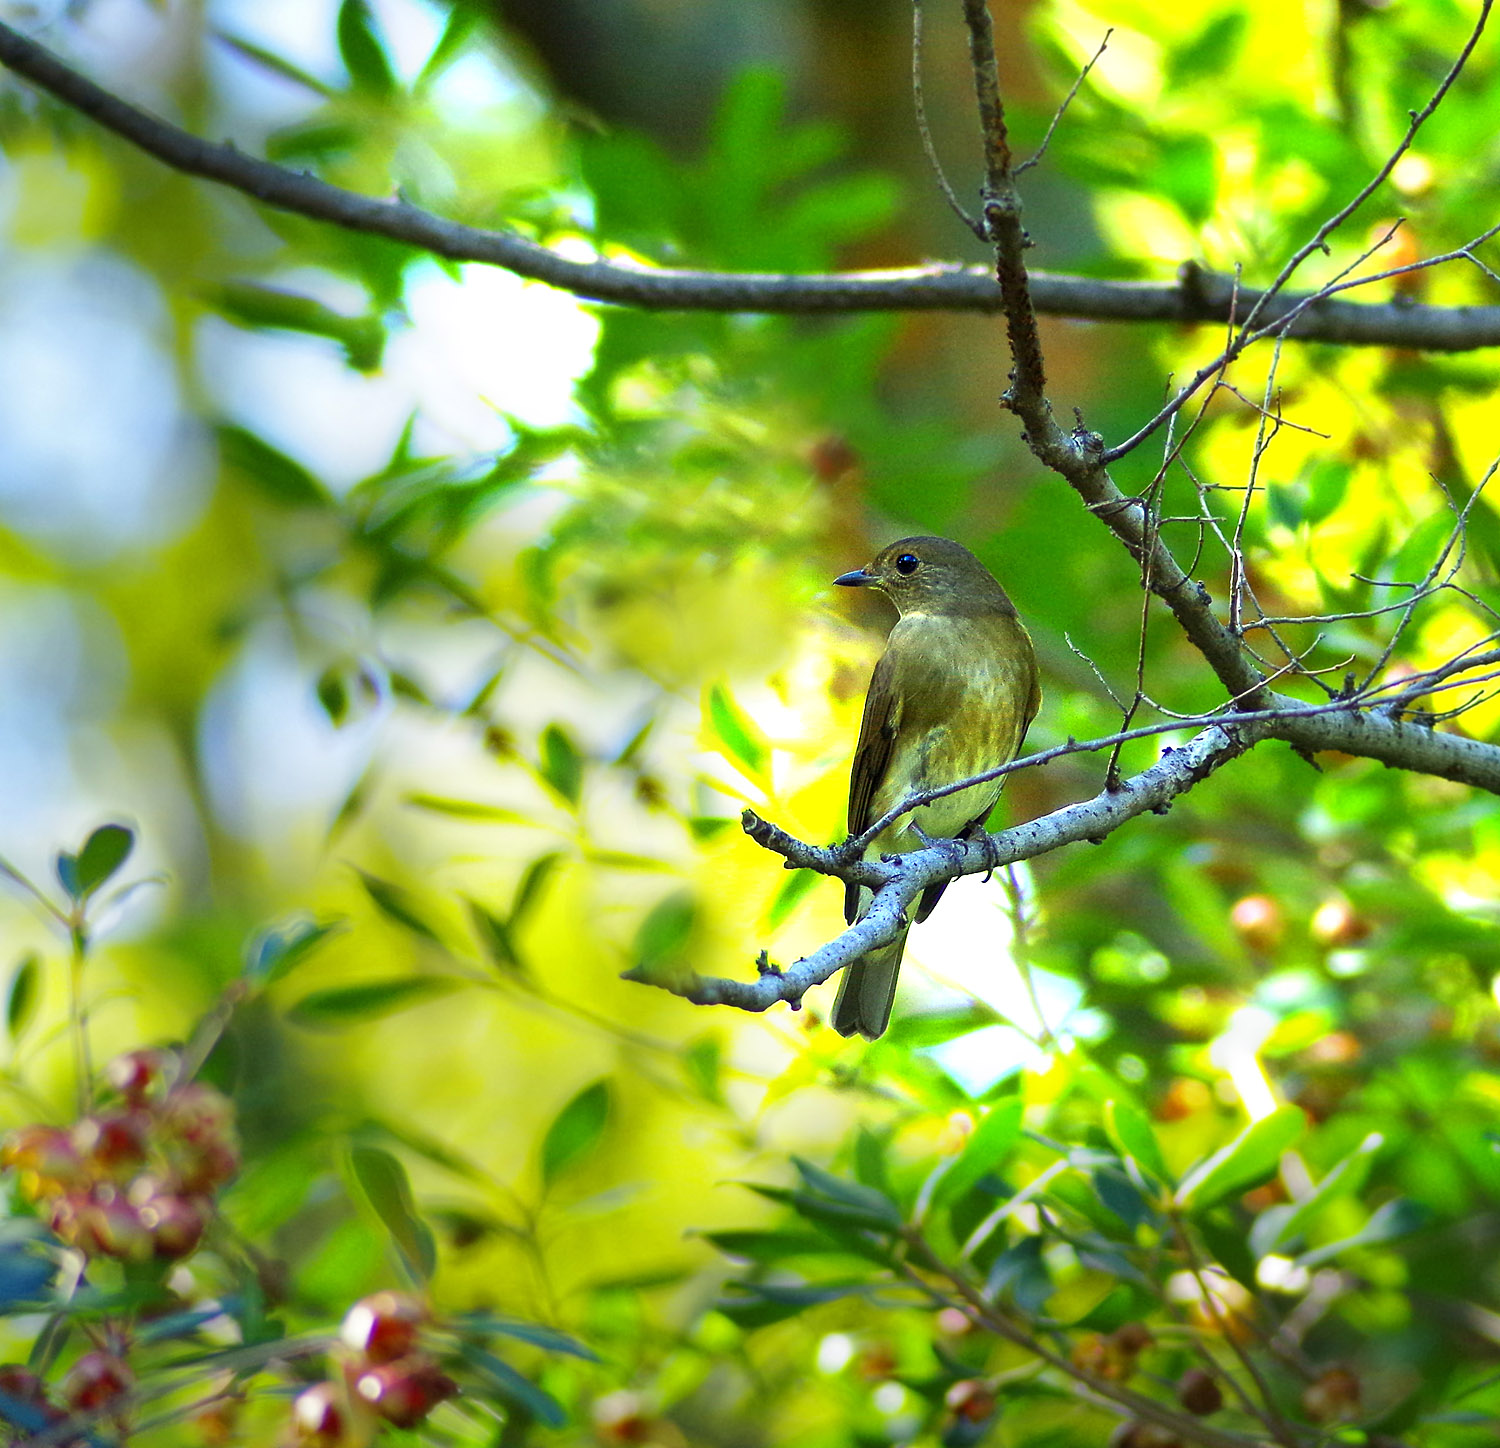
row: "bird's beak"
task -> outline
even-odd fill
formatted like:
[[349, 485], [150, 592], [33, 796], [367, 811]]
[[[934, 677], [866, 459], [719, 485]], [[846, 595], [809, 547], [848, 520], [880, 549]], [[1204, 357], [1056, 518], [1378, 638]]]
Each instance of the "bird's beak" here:
[[876, 575], [870, 573], [864, 569], [859, 569], [841, 575], [834, 580], [835, 585], [854, 587], [867, 586], [876, 583]]

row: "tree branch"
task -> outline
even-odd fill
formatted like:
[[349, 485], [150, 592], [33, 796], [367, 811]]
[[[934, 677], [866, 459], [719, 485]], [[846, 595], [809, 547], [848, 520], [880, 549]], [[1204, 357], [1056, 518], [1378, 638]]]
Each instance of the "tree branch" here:
[[[833, 313], [881, 310], [998, 311], [1002, 296], [991, 271], [982, 267], [947, 265], [807, 275], [720, 272], [569, 258], [515, 233], [464, 226], [401, 201], [361, 195], [194, 136], [103, 89], [12, 28], [0, 22], [0, 63], [175, 170], [223, 184], [270, 206], [356, 232], [379, 235], [452, 260], [495, 265], [585, 298], [648, 309], [775, 313]], [[1029, 276], [1032, 307], [1040, 314], [1096, 321], [1222, 324], [1256, 306], [1262, 327], [1296, 316], [1285, 334], [1297, 340], [1450, 352], [1500, 345], [1500, 306], [1446, 307], [1407, 303], [1363, 304], [1311, 299], [1315, 294], [1266, 295], [1187, 264], [1174, 282], [1121, 282], [1036, 272]]]
[[862, 918], [833, 940], [782, 972], [766, 967], [755, 982], [691, 975], [672, 977], [637, 969], [625, 973], [625, 979], [656, 985], [699, 1005], [729, 1005], [757, 1013], [783, 1000], [794, 1004], [863, 953], [891, 941], [901, 926], [907, 906], [929, 885], [1038, 857], [1071, 843], [1100, 840], [1129, 820], [1147, 811], [1166, 812], [1173, 800], [1250, 747], [1257, 734], [1214, 723], [1185, 746], [1167, 753], [1148, 769], [1093, 798], [998, 833], [966, 841], [944, 841], [932, 847], [876, 861], [845, 861], [837, 849], [826, 850], [798, 841], [746, 811], [744, 825], [751, 838], [795, 864], [871, 885], [876, 894]]

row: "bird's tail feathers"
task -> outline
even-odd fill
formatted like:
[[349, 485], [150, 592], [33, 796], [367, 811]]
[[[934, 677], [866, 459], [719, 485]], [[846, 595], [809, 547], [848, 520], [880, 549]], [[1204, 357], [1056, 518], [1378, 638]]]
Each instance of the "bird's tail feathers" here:
[[890, 1019], [907, 932], [904, 927], [899, 936], [888, 944], [866, 953], [845, 968], [830, 1020], [833, 1026], [843, 1037], [858, 1034], [871, 1042], [884, 1033]]

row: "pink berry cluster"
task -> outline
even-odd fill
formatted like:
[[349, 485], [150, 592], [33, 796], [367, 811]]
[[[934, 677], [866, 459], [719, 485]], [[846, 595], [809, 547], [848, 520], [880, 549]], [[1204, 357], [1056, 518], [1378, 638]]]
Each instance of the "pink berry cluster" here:
[[421, 1347], [420, 1335], [429, 1318], [425, 1304], [411, 1295], [385, 1291], [361, 1299], [348, 1311], [339, 1333], [343, 1350], [338, 1377], [306, 1388], [293, 1403], [293, 1441], [304, 1448], [329, 1448], [366, 1443], [381, 1422], [408, 1429], [419, 1425], [438, 1404], [458, 1392], [457, 1385]]
[[239, 1162], [231, 1104], [221, 1093], [199, 1082], [175, 1083], [178, 1063], [169, 1053], [143, 1050], [120, 1056], [107, 1067], [106, 1078], [116, 1100], [67, 1128], [33, 1124], [9, 1133], [0, 1152], [0, 1166], [16, 1173], [22, 1195], [39, 1207], [60, 1239], [86, 1254], [136, 1262], [183, 1259], [197, 1248], [213, 1215], [213, 1194], [237, 1173]]

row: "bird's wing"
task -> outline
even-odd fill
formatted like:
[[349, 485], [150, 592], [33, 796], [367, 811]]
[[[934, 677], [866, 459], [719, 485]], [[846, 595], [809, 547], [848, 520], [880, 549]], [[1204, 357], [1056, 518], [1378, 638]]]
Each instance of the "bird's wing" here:
[[[896, 671], [892, 655], [888, 650], [878, 662], [872, 675], [851, 770], [848, 812], [848, 828], [851, 835], [858, 835], [873, 821], [873, 804], [890, 763], [903, 711], [903, 693], [896, 685]], [[846, 919], [850, 924], [858, 917], [859, 887], [849, 884], [846, 888]]]

